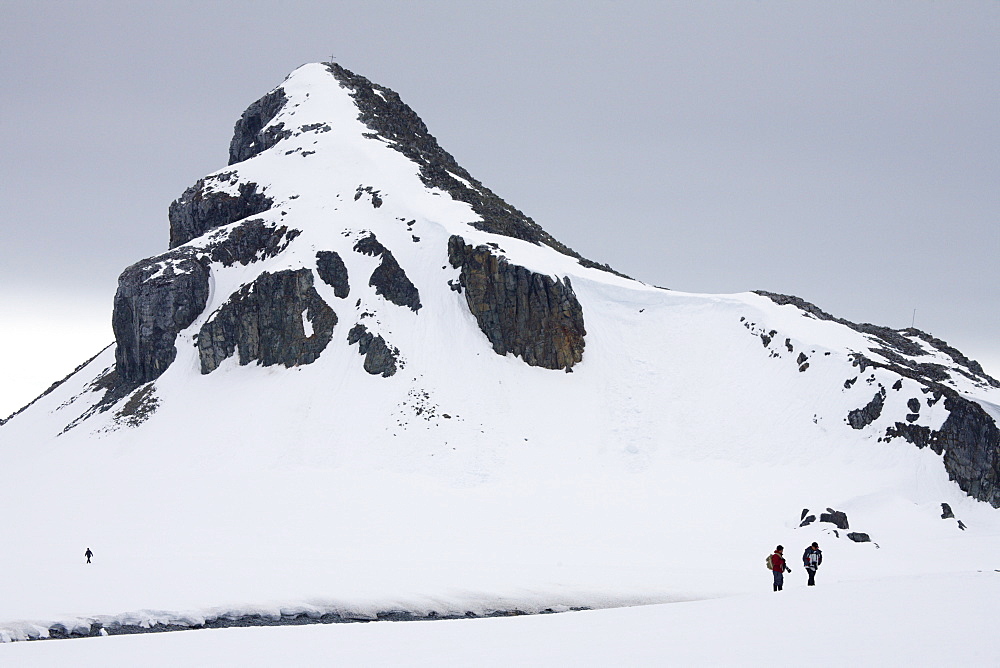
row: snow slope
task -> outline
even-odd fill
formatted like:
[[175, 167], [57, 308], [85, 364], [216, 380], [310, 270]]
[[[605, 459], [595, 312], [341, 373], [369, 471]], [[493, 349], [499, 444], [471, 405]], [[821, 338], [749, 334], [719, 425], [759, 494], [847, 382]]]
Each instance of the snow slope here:
[[[858, 368], [855, 353], [883, 361], [868, 334], [755, 294], [703, 295], [661, 290], [578, 262], [553, 248], [476, 229], [473, 207], [423, 183], [414, 163], [359, 122], [355, 102], [322, 65], [305, 65], [281, 84], [288, 102], [269, 124], [298, 129], [256, 156], [218, 171], [211, 187], [237, 193], [240, 183], [261, 183], [274, 206], [253, 217], [301, 231], [280, 254], [244, 265], [212, 263], [208, 306], [176, 339], [177, 357], [156, 381], [135, 391], [155, 398], [155, 409], [138, 421], [122, 409], [129, 399], [92, 413], [104, 395], [98, 380], [115, 364], [115, 349], [106, 349], [61, 385], [0, 427], [0, 507], [5, 508], [3, 564], [9, 575], [0, 602], [0, 640], [45, 636], [53, 623], [88, 630], [92, 622], [200, 624], [207, 617], [296, 610], [452, 612], [611, 606], [698, 600], [703, 602], [626, 611], [440, 626], [441, 643], [471, 627], [497, 639], [521, 625], [571, 625], [583, 637], [589, 624], [629, 627], [698, 624], [699, 615], [757, 616], [747, 611], [775, 604], [750, 595], [725, 604], [703, 599], [740, 596], [768, 587], [762, 560], [780, 541], [796, 563], [797, 551], [818, 539], [827, 558], [820, 579], [845, 584], [827, 597], [838, 611], [870, 581], [903, 576], [924, 584], [932, 574], [994, 570], [1000, 544], [1000, 515], [950, 482], [938, 454], [883, 435], [917, 396], [922, 402], [915, 424], [938, 430], [948, 415], [942, 403], [928, 400], [920, 382], [885, 368]], [[571, 281], [587, 325], [583, 360], [567, 374], [494, 353], [462, 296], [448, 285], [459, 277], [446, 252], [452, 234], [474, 245], [493, 243], [512, 264]], [[241, 365], [236, 355], [203, 375], [195, 335], [232, 294], [266, 272], [313, 267], [321, 250], [338, 252], [352, 280], [348, 298], [316, 279], [316, 291], [339, 315], [332, 341], [315, 362], [294, 367]], [[418, 312], [389, 302], [366, 282], [380, 261], [352, 249], [371, 232], [391, 251], [421, 295]], [[359, 321], [400, 351], [400, 369], [389, 378], [367, 373], [346, 332]], [[363, 652], [382, 635], [416, 633], [414, 626], [289, 630], [300, 638], [377, 634], [349, 651]], [[946, 384], [994, 411], [1000, 391], [974, 374], [952, 373]], [[803, 508], [818, 515], [829, 508], [847, 512], [852, 530], [869, 534], [873, 542], [855, 543], [828, 522], [799, 527]], [[887, 390], [882, 415], [861, 429], [851, 428], [846, 415], [866, 405], [881, 386]], [[196, 251], [238, 229], [238, 221], [182, 245]], [[938, 348], [920, 343], [923, 361], [957, 368]], [[803, 614], [806, 593], [788, 595], [796, 605], [776, 614]], [[691, 648], [693, 662], [721, 656]], [[949, 504], [957, 518], [943, 520], [941, 503]], [[154, 641], [116, 638], [117, 647]], [[96, 554], [93, 565], [82, 563], [87, 546]], [[895, 597], [905, 587], [877, 584]], [[974, 588], [977, 575], [953, 580]]]

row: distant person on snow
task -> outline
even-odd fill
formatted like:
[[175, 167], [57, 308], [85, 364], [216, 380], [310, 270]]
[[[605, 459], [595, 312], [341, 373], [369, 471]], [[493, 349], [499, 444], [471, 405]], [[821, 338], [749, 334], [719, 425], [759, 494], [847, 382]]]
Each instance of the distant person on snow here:
[[768, 557], [767, 561], [767, 565], [773, 573], [773, 584], [775, 592], [783, 590], [783, 577], [785, 572], [791, 572], [791, 570], [787, 565], [783, 557], [783, 545], [778, 545], [773, 554]]
[[822, 563], [822, 553], [817, 543], [813, 542], [810, 546], [806, 548], [803, 557], [803, 563], [808, 575], [808, 586], [815, 586], [814, 578], [819, 565]]
[[91, 563], [91, 557], [93, 556], [93, 552], [91, 551], [89, 547], [88, 547], [85, 553], [85, 556], [87, 560], [86, 563]]

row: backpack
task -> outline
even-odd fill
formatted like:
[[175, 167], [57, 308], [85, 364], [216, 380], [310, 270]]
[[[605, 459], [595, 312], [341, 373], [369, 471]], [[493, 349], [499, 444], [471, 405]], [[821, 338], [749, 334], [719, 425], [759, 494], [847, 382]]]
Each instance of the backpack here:
[[768, 570], [774, 570], [773, 567], [772, 556], [774, 555], [769, 555], [766, 559], [766, 566]]

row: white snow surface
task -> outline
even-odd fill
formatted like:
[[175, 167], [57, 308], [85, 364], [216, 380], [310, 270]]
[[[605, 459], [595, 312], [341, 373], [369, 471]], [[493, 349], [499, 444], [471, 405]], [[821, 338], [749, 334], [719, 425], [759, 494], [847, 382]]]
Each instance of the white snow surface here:
[[145, 667], [191, 665], [246, 667], [292, 665], [405, 666], [685, 666], [746, 666], [807, 665], [823, 668], [850, 665], [873, 666], [995, 666], [998, 647], [995, 630], [1000, 574], [993, 572], [876, 579], [813, 588], [797, 587], [778, 593], [759, 593], [712, 600], [517, 618], [266, 628], [247, 628], [87, 639], [70, 642], [19, 643], [1, 649], [11, 661], [25, 668], [68, 664], [80, 668], [135, 665], [138, 656]]
[[[750, 665], [797, 658], [821, 665], [883, 657], [905, 646], [910, 665], [934, 665], [943, 657], [975, 666], [996, 660], [996, 641], [984, 625], [997, 620], [1000, 515], [950, 482], [938, 455], [900, 440], [878, 441], [913, 396], [923, 402], [918, 424], [938, 429], [947, 415], [941, 402], [929, 406], [917, 383], [883, 369], [857, 370], [848, 357], [873, 345], [857, 331], [753, 294], [709, 295], [666, 291], [590, 268], [547, 247], [475, 230], [472, 208], [422, 184], [412, 161], [367, 134], [351, 97], [321, 65], [305, 65], [282, 83], [290, 102], [273, 121], [291, 129], [322, 122], [330, 131], [302, 131], [249, 160], [218, 171], [261, 184], [276, 205], [256, 217], [302, 230], [281, 255], [245, 266], [213, 266], [209, 306], [177, 339], [178, 357], [149, 390], [157, 409], [139, 426], [128, 426], [119, 405], [69, 426], [103, 396], [93, 381], [114, 364], [113, 347], [0, 429], [0, 507], [4, 508], [0, 641], [44, 636], [53, 624], [86, 629], [95, 621], [200, 625], [206, 618], [297, 611], [487, 613], [494, 610], [640, 607], [527, 618], [226, 630], [0, 647], [19, 664], [124, 665], [140, 654], [146, 664], [274, 665], [280, 647], [289, 665], [324, 656], [352, 665], [429, 664], [437, 655], [479, 665], [654, 663]], [[193, 336], [230, 295], [263, 272], [314, 266], [318, 250], [337, 250], [350, 274], [350, 296], [340, 299], [317, 276], [316, 289], [339, 317], [332, 342], [313, 364], [290, 368], [241, 365], [235, 357], [203, 376]], [[583, 360], [568, 373], [529, 366], [516, 357], [495, 355], [461, 295], [447, 285], [459, 275], [447, 260], [447, 240], [455, 233], [471, 244], [497, 243], [511, 263], [572, 281], [588, 330]], [[419, 312], [388, 303], [367, 282], [379, 260], [351, 250], [370, 231], [390, 250], [421, 293]], [[358, 321], [401, 351], [402, 366], [390, 379], [367, 374], [346, 332]], [[827, 522], [799, 528], [801, 510], [823, 513], [828, 507], [847, 512], [852, 530], [870, 534], [873, 543], [853, 543]], [[780, 542], [793, 569], [788, 590], [774, 595], [762, 562]], [[819, 587], [804, 589], [798, 554], [815, 539], [825, 552]], [[868, 403], [881, 385], [887, 392], [883, 416], [860, 431], [846, 424], [847, 413]], [[952, 385], [996, 415], [1000, 391], [954, 373]], [[354, 199], [360, 185], [376, 190], [384, 203], [376, 209], [368, 193]], [[941, 503], [949, 503], [957, 519], [941, 519]], [[947, 365], [951, 360], [928, 348], [928, 359]], [[810, 358], [806, 372], [795, 361], [801, 352]], [[777, 332], [765, 347], [760, 333]]]

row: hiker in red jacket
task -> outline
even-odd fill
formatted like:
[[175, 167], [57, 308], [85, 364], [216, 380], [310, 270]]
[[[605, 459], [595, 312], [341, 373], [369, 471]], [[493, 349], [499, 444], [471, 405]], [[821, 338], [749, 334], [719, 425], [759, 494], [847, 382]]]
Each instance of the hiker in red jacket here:
[[783, 557], [783, 545], [778, 545], [773, 554], [769, 557], [771, 570], [772, 570], [774, 583], [773, 584], [775, 592], [783, 590], [783, 576], [785, 572], [791, 572], [791, 570], [787, 565]]

